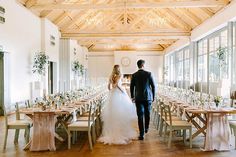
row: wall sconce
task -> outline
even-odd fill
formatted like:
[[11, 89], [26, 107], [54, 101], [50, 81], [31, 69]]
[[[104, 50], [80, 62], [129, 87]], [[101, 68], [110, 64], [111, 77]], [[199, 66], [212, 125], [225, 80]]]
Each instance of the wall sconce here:
[[5, 16], [4, 18], [5, 11], [5, 7], [4, 9], [1, 5], [0, 8], [0, 23], [3, 23], [1, 24], [5, 23]]
[[56, 42], [55, 44], [55, 37], [52, 35], [50, 35], [50, 44], [53, 46], [55, 46]]

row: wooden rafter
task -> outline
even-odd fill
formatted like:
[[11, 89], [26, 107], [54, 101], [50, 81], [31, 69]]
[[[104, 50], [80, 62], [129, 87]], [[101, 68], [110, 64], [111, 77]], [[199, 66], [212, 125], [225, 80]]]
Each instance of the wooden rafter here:
[[[57, 25], [60, 30], [63, 37], [77, 40], [79, 44], [87, 47], [91, 51], [100, 51], [107, 50], [111, 51], [118, 50], [145, 50], [162, 51], [180, 39], [189, 38], [192, 29], [199, 25], [207, 19], [213, 16], [217, 12], [230, 3], [233, 0], [16, 0], [29, 9], [38, 16], [42, 18], [47, 18]], [[112, 44], [112, 47], [107, 46]]]
[[147, 44], [145, 45], [152, 44], [160, 44], [164, 45], [167, 44], [171, 44], [175, 42], [177, 40], [149, 40], [145, 41], [141, 40], [133, 41], [135, 40], [127, 40], [123, 39], [125, 40], [109, 40], [105, 41], [99, 40], [81, 40], [77, 41], [80, 42], [78, 43], [82, 45], [97, 44], [107, 44], [111, 43], [122, 44], [135, 44], [133, 43], [138, 44]]
[[212, 13], [208, 8], [200, 8], [197, 10], [202, 11], [206, 14], [209, 16], [207, 17], [210, 17], [214, 15], [213, 11]]
[[77, 23], [79, 19], [81, 20], [82, 18], [82, 21], [84, 16], [85, 16], [86, 11], [82, 11], [80, 12], [73, 17], [72, 18], [69, 14], [69, 16], [71, 19], [72, 20], [64, 24], [61, 28], [61, 30], [64, 30]]
[[144, 38], [167, 39], [175, 39], [188, 38], [190, 35], [190, 33], [166, 32], [159, 33], [155, 33], [151, 32], [149, 33], [145, 32], [147, 33], [95, 33], [64, 33], [63, 32], [62, 37], [68, 38], [81, 39], [98, 39], [105, 38], [109, 39], [116, 38], [128, 38], [126, 39], [133, 38]]
[[68, 12], [65, 11], [57, 17], [53, 22], [54, 23], [57, 25], [58, 24], [65, 18], [68, 16]]
[[173, 20], [176, 24], [180, 25], [187, 30], [191, 30], [192, 28], [189, 24], [185, 22], [182, 18], [173, 11], [170, 9], [165, 9], [166, 13], [167, 14], [168, 14], [172, 17], [171, 20]]
[[31, 8], [33, 6], [37, 4], [37, 0], [27, 0], [25, 4], [25, 5], [27, 8]]
[[62, 30], [61, 32], [64, 33], [78, 33], [85, 34], [83, 33], [87, 34], [86, 33], [90, 34], [105, 33], [103, 34], [109, 33], [120, 34], [118, 33], [124, 34], [129, 33], [133, 34], [140, 33], [146, 33], [144, 32], [151, 33], [190, 33], [190, 31], [183, 30], [174, 28], [154, 28], [153, 30], [153, 28], [148, 30], [147, 29], [145, 30], [138, 30], [140, 31], [134, 30], [125, 30], [121, 29], [115, 30], [109, 30], [111, 31], [107, 30], [103, 31], [104, 30], [93, 30], [89, 29], [87, 30], [71, 29]]
[[51, 12], [52, 14], [52, 10], [45, 10], [40, 13], [40, 17], [43, 18], [47, 17]]
[[188, 9], [181, 9], [186, 12], [186, 15], [190, 17], [193, 21], [196, 21], [194, 22], [198, 25], [202, 23], [201, 19], [199, 17], [193, 13]]
[[120, 9], [124, 9], [125, 6], [127, 9], [138, 8], [147, 8], [145, 9], [152, 8], [190, 8], [217, 7], [221, 7], [227, 5], [228, 1], [229, 0], [189, 0], [185, 1], [166, 1], [143, 3], [129, 3], [131, 2], [123, 3], [101, 4], [53, 4], [35, 5], [31, 7], [31, 8], [35, 10], [81, 10], [105, 10]]

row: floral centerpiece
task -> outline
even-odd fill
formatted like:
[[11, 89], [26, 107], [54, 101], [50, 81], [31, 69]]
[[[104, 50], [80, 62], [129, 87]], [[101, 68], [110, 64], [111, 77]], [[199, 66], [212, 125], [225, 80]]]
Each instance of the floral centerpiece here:
[[214, 99], [215, 105], [216, 103], [216, 107], [218, 107], [220, 102], [221, 102], [222, 98], [221, 96], [215, 96]]

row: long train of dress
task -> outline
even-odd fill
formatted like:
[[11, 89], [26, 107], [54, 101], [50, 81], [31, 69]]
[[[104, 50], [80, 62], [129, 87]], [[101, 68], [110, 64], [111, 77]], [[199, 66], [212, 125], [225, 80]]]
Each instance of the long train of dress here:
[[117, 86], [110, 91], [108, 100], [106, 104], [102, 113], [103, 128], [102, 135], [99, 139], [98, 141], [102, 142], [105, 144], [127, 144], [129, 143], [131, 139], [133, 139], [137, 137], [137, 133], [134, 127], [132, 126], [134, 122], [137, 118], [135, 105], [133, 104], [128, 95], [124, 89], [122, 89], [122, 92]]

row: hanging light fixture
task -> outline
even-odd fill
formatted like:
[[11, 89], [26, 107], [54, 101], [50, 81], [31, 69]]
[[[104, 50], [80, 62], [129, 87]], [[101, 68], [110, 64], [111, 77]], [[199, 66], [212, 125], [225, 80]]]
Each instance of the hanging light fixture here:
[[165, 18], [158, 16], [159, 17], [154, 17], [149, 15], [147, 18], [149, 24], [153, 26], [159, 26], [159, 27], [164, 25], [167, 21]]

